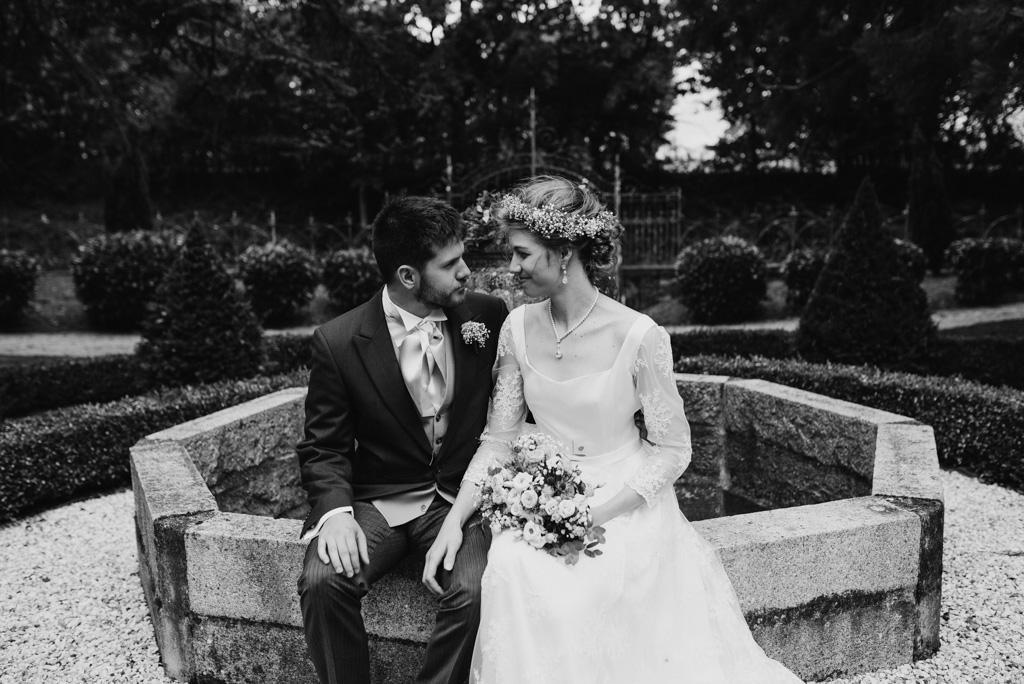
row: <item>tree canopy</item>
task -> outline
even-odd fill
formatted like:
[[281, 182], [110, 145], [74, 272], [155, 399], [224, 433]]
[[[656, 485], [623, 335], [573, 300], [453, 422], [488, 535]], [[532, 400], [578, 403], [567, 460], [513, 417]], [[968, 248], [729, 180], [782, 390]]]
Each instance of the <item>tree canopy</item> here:
[[[651, 164], [670, 124], [678, 17], [666, 3], [641, 0], [605, 0], [593, 18], [583, 21], [573, 3], [538, 0], [512, 5], [494, 0], [451, 2], [390, 0], [10, 0], [0, 11], [4, 71], [0, 88], [0, 144], [5, 149], [0, 178], [23, 189], [74, 196], [105, 191], [127, 224], [138, 224], [146, 210], [147, 175], [159, 189], [188, 178], [269, 176], [287, 179], [290, 188], [429, 190], [441, 187], [448, 158], [460, 170], [528, 147], [530, 89], [535, 89], [539, 129], [550, 149], [596, 164], [606, 163], [617, 151], [636, 165]], [[124, 229], [115, 219], [107, 228]]]
[[947, 164], [985, 166], [1021, 158], [1022, 146], [1012, 138], [1008, 116], [1024, 107], [1024, 10], [1016, 0], [741, 0], [679, 0], [678, 5], [686, 19], [679, 42], [702, 65], [701, 85], [719, 89], [726, 118], [735, 125], [735, 134], [721, 148], [723, 162], [751, 168], [793, 159], [803, 168], [844, 170], [891, 166], [907, 167], [913, 130], [918, 128]]

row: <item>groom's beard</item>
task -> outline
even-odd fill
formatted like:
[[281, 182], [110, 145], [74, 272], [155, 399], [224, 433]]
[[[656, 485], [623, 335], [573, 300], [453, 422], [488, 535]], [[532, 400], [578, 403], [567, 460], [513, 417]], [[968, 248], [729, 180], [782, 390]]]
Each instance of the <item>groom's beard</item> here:
[[465, 284], [461, 283], [451, 290], [444, 290], [434, 287], [425, 281], [421, 281], [420, 286], [415, 295], [416, 301], [437, 308], [451, 308], [463, 303], [466, 298]]

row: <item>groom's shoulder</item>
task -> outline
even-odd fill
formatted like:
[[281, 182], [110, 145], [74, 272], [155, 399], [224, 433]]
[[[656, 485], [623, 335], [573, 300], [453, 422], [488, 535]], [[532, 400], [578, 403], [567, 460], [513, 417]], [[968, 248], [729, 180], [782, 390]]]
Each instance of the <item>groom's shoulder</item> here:
[[374, 296], [369, 300], [346, 312], [322, 324], [315, 329], [328, 340], [343, 340], [351, 338], [363, 327], [375, 307], [379, 309], [381, 305], [379, 296]]
[[480, 315], [502, 319], [508, 314], [508, 309], [504, 300], [495, 296], [478, 292], [468, 291], [466, 297], [466, 304], [474, 311], [479, 313]]

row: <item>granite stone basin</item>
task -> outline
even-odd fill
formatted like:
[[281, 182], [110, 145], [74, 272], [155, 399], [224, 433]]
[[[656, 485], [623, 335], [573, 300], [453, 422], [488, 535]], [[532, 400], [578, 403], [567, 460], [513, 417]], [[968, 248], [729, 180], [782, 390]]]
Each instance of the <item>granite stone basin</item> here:
[[[911, 419], [767, 382], [714, 376], [676, 375], [693, 432], [694, 459], [676, 493], [716, 515], [727, 509], [725, 497], [740, 497], [763, 511], [697, 521], [694, 526], [719, 552], [756, 639], [768, 653], [808, 680], [892, 667], [934, 654], [939, 645], [943, 501], [932, 429]], [[304, 643], [296, 586], [305, 546], [298, 538], [305, 505], [293, 449], [302, 429], [305, 388], [284, 390], [149, 436], [132, 447], [131, 459], [141, 576], [166, 671], [173, 678], [203, 682], [317, 682]], [[411, 682], [433, 623], [434, 600], [417, 581], [419, 566], [411, 560], [376, 585], [363, 603], [375, 683]]]

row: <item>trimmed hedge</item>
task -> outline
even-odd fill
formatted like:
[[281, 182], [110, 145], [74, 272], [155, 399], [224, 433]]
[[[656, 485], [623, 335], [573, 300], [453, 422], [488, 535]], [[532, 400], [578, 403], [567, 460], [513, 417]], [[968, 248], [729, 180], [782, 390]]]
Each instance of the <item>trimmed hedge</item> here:
[[105, 402], [140, 394], [153, 389], [152, 383], [146, 379], [135, 355], [112, 355], [94, 358], [49, 360], [28, 364], [0, 367], [0, 418], [23, 415], [76, 404]]
[[279, 375], [162, 390], [103, 404], [86, 404], [6, 422], [0, 426], [0, 522], [41, 507], [54, 505], [84, 495], [130, 483], [129, 448], [144, 436], [287, 387], [304, 386], [309, 380], [305, 370]]
[[[11, 366], [0, 367], [0, 419], [13, 417], [85, 403], [102, 403], [157, 390], [155, 384], [144, 372], [137, 357], [133, 355], [112, 355], [94, 358], [51, 360]], [[310, 338], [302, 335], [268, 335], [262, 339], [266, 362], [262, 370], [263, 375], [288, 373], [308, 366], [311, 356]]]
[[815, 364], [801, 361], [758, 358], [747, 359], [716, 356], [696, 356], [677, 360], [676, 368], [678, 372], [761, 379], [899, 414], [931, 426], [934, 431], [940, 464], [947, 468], [965, 468], [977, 473], [981, 480], [1024, 492], [1024, 392], [990, 387], [961, 380], [883, 371], [869, 367], [832, 364]]
[[[1005, 337], [981, 337], [965, 339], [940, 335], [932, 344], [927, 358], [914, 366], [896, 369], [903, 372], [944, 377], [960, 376], [975, 382], [1024, 390], [1024, 344], [1019, 338]], [[782, 330], [701, 330], [671, 335], [673, 358], [703, 355], [753, 357], [799, 360], [794, 333]]]

